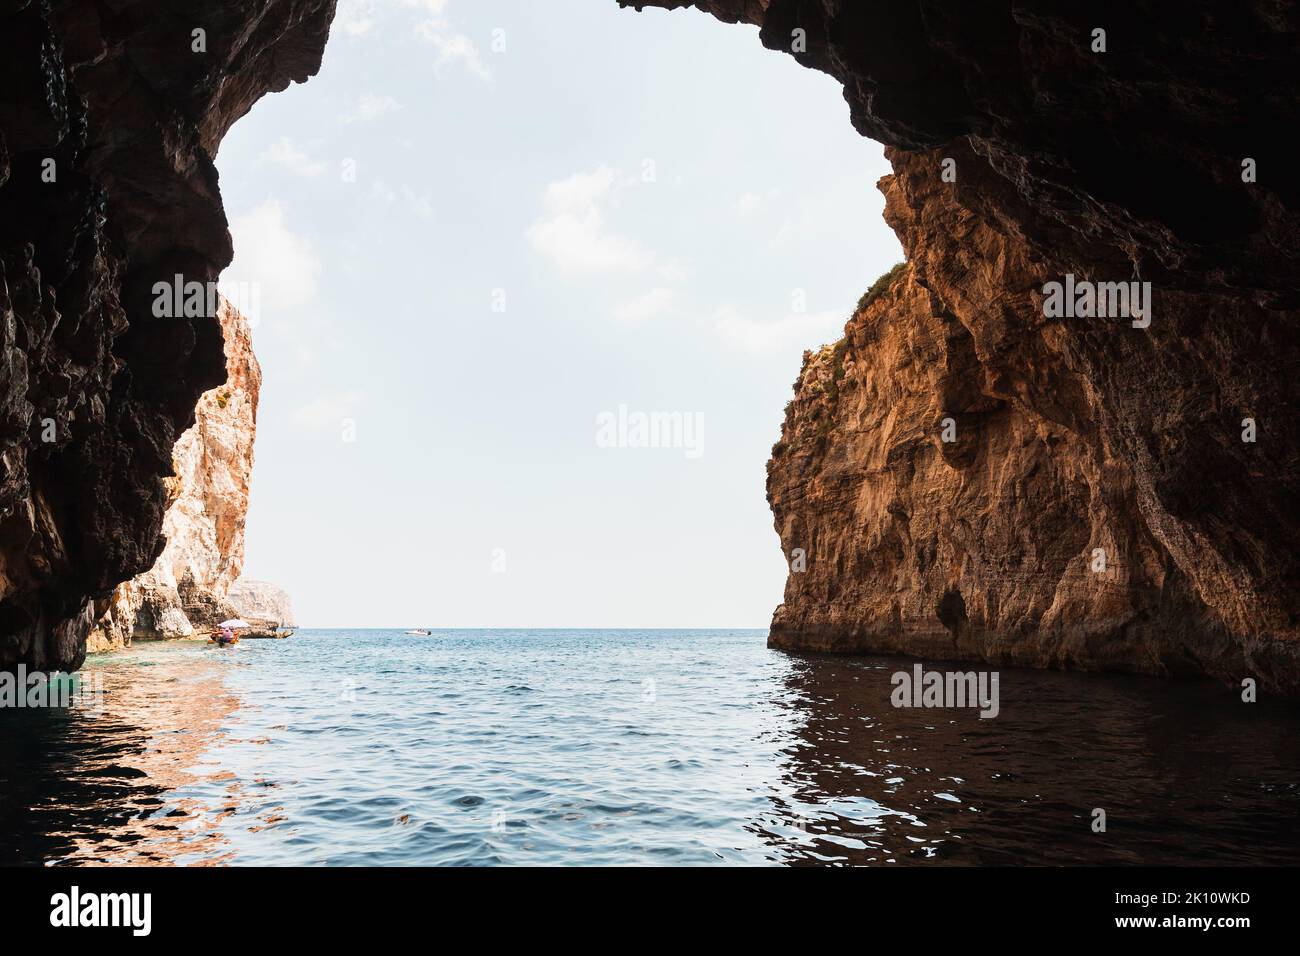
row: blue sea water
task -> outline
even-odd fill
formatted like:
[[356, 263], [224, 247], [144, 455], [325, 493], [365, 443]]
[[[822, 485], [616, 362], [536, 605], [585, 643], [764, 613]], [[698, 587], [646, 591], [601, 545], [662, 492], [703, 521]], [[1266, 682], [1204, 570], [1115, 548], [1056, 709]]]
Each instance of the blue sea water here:
[[[1001, 670], [999, 715], [983, 721], [976, 711], [892, 708], [890, 674], [912, 668], [910, 660], [793, 655], [765, 648], [765, 631], [538, 630], [436, 631], [429, 637], [379, 630], [302, 630], [287, 641], [246, 641], [228, 652], [190, 641], [143, 645], [89, 659], [83, 675], [106, 691], [100, 711], [0, 711], [0, 863], [116, 863], [362, 865], [841, 864], [1300, 863], [1300, 712], [1290, 705], [1248, 704], [1220, 685], [1124, 677]], [[1106, 810], [1107, 832], [1092, 832], [1093, 809]]]

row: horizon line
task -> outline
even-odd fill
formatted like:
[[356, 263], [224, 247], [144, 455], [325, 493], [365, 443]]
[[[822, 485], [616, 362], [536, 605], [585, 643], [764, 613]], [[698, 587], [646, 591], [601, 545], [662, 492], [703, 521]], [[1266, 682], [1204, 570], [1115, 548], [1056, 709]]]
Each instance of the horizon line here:
[[770, 630], [770, 624], [755, 627], [735, 625], [717, 626], [575, 626], [462, 626], [438, 627], [427, 625], [356, 626], [352, 625], [309, 625], [295, 624], [285, 626], [300, 630], [370, 630], [377, 631], [406, 629], [420, 627], [430, 630], [452, 631], [459, 630], [530, 630], [537, 631], [552, 630], [556, 631], [573, 630], [608, 630], [612, 631], [651, 630]]

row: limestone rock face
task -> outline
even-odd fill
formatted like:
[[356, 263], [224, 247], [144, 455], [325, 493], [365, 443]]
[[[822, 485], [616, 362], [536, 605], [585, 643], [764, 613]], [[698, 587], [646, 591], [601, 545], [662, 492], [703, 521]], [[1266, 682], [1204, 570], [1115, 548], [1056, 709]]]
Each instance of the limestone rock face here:
[[1126, 462], [1117, 442], [1087, 417], [1098, 397], [1085, 385], [1042, 396], [1043, 412], [988, 384], [1009, 373], [979, 354], [979, 342], [907, 266], [884, 294], [852, 317], [843, 340], [807, 356], [769, 469], [768, 494], [784, 549], [793, 560], [784, 602], [775, 612], [769, 641], [778, 647], [846, 652], [892, 652], [942, 659], [977, 659], [1006, 664], [1263, 677], [1273, 685], [1288, 686], [1296, 672], [1285, 618], [1272, 618], [1264, 601], [1228, 603], [1240, 594], [1206, 579], [1204, 562], [1233, 559], [1208, 547], [1184, 568], [1165, 534], [1180, 523], [1149, 497], [1141, 469]]
[[231, 589], [227, 598], [237, 615], [259, 630], [268, 630], [280, 626], [293, 627], [294, 621], [290, 596], [284, 589], [267, 582], [241, 578]]
[[117, 585], [151, 568], [164, 548], [163, 523], [176, 440], [194, 421], [196, 399], [225, 378], [220, 324], [214, 315], [159, 317], [152, 310], [154, 284], [181, 274], [188, 283], [214, 281], [233, 256], [213, 160], [224, 132], [262, 95], [305, 80], [318, 70], [336, 0], [0, 0], [0, 668], [76, 668], [84, 657], [86, 636]]
[[[1023, 665], [1211, 675], [1234, 682], [1248, 676], [1282, 692], [1300, 692], [1300, 631], [1297, 627], [1297, 463], [1294, 376], [1300, 315], [1271, 294], [1245, 297], [1218, 287], [1154, 283], [1151, 326], [1134, 329], [1130, 317], [1046, 317], [1042, 285], [1069, 272], [1102, 280], [1131, 276], [1029, 236], [1053, 234], [1037, 210], [1025, 206], [993, 167], [963, 142], [929, 152], [889, 151], [896, 173], [882, 180], [887, 220], [900, 236], [909, 262], [885, 293], [851, 317], [843, 341], [806, 358], [769, 471], [769, 498], [786, 553], [804, 549], [803, 570], [791, 572], [768, 638], [772, 646], [849, 652], [882, 651]], [[954, 184], [936, 174], [945, 158], [955, 158], [960, 175]], [[1258, 429], [1247, 442], [1247, 419]]]
[[88, 641], [89, 650], [104, 650], [137, 639], [160, 639], [192, 636], [235, 614], [225, 597], [243, 569], [244, 531], [253, 462], [261, 371], [253, 351], [247, 320], [223, 298], [217, 312], [225, 340], [226, 383], [204, 393], [196, 404], [195, 423], [183, 433], [173, 449], [175, 475], [164, 480], [169, 502], [162, 528], [168, 544], [150, 570], [117, 588], [111, 599], [96, 608], [102, 613]]
[[[907, 250], [908, 266], [882, 297], [851, 317], [843, 343], [807, 357], [769, 471], [769, 497], [786, 553], [804, 552], [773, 620], [769, 643], [783, 648], [902, 653], [1048, 666], [1208, 674], [1300, 693], [1300, 440], [1295, 382], [1300, 362], [1300, 181], [1289, 174], [1287, 139], [1300, 114], [1300, 11], [1268, 2], [1123, 3], [798, 0], [627, 0], [625, 6], [697, 6], [725, 20], [758, 23], [763, 43], [841, 80], [855, 128], [890, 146], [886, 217]], [[1127, 317], [1046, 316], [1042, 289], [1069, 274], [1089, 282], [1150, 281], [1154, 300], [1150, 327], [1134, 328]], [[955, 423], [954, 442], [942, 441], [944, 419]]]

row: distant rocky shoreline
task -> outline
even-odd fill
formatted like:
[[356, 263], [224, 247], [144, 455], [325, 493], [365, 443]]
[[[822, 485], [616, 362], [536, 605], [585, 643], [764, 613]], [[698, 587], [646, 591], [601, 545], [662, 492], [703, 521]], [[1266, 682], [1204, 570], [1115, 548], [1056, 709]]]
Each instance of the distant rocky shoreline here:
[[181, 435], [173, 449], [174, 475], [164, 480], [169, 504], [162, 524], [166, 545], [151, 569], [118, 586], [110, 597], [95, 604], [96, 622], [87, 639], [87, 652], [100, 652], [123, 648], [138, 640], [205, 638], [215, 624], [236, 616], [247, 620], [255, 633], [274, 633], [278, 627], [293, 625], [289, 594], [271, 583], [243, 579], [244, 537], [256, 432], [256, 417], [262, 377], [246, 318], [223, 298], [217, 314], [224, 337], [227, 375], [225, 383], [202, 394], [197, 404], [194, 424]]

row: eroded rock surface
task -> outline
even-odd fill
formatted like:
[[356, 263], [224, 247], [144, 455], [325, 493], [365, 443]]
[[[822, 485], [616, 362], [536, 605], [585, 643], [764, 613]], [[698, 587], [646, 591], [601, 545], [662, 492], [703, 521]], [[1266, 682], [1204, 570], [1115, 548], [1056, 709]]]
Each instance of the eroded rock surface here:
[[290, 596], [283, 588], [265, 581], [241, 578], [229, 592], [228, 601], [241, 618], [253, 626], [254, 631], [265, 633], [272, 632], [279, 627], [291, 627], [295, 624]]
[[[1300, 361], [1300, 257], [1296, 253], [1300, 191], [1284, 147], [1300, 111], [1300, 12], [1270, 2], [1104, 3], [923, 1], [887, 4], [826, 0], [707, 0], [696, 5], [724, 19], [757, 23], [764, 43], [841, 80], [855, 127], [890, 146], [886, 217], [904, 244], [909, 263], [885, 295], [850, 319], [843, 342], [807, 357], [769, 471], [769, 496], [785, 551], [804, 555], [774, 616], [769, 643], [794, 650], [881, 651], [1037, 665], [1258, 678], [1271, 687], [1300, 692], [1299, 466], [1295, 380]], [[1150, 328], [1134, 328], [1127, 318], [1045, 318], [1041, 289], [1068, 274], [1094, 282], [1151, 281], [1155, 303]], [[956, 424], [955, 441], [942, 441], [944, 418]], [[1255, 422], [1256, 441], [1243, 441], [1246, 418]]]
[[152, 567], [164, 547], [163, 526], [175, 440], [194, 422], [196, 399], [226, 377], [221, 329], [216, 316], [154, 317], [153, 285], [181, 273], [187, 281], [214, 281], [233, 256], [212, 158], [225, 131], [262, 95], [317, 72], [335, 0], [0, 0], [0, 419], [0, 667], [76, 668], [84, 658], [86, 637], [94, 626], [97, 602], [111, 601], [115, 586]]
[[151, 569], [117, 588], [109, 599], [96, 603], [97, 622], [88, 639], [88, 651], [99, 651], [122, 646], [134, 639], [163, 639], [205, 634], [212, 625], [237, 615], [226, 596], [243, 570], [244, 530], [249, 498], [261, 372], [253, 351], [248, 323], [236, 309], [223, 299], [217, 312], [224, 336], [227, 377], [223, 384], [204, 393], [196, 404], [195, 423], [181, 435], [173, 450], [174, 476], [164, 480], [169, 502], [162, 527], [167, 546]]

